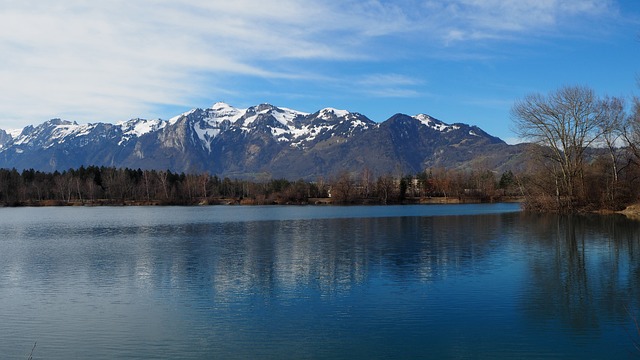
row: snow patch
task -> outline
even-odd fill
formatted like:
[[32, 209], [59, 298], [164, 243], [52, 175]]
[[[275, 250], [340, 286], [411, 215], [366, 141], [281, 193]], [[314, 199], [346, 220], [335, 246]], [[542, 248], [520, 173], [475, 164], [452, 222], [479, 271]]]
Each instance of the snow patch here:
[[257, 115], [248, 116], [250, 117], [245, 118], [242, 124], [242, 125], [246, 127], [247, 126], [251, 124], [257, 119], [258, 115], [256, 114]]
[[178, 120], [184, 116], [187, 116], [193, 114], [198, 109], [192, 109], [188, 111], [174, 117], [168, 120], [168, 123], [172, 125], [176, 123]]
[[20, 136], [23, 130], [22, 128], [20, 129], [10, 129], [5, 131], [6, 133], [12, 137], [12, 139], [15, 139]]
[[431, 116], [424, 114], [419, 114], [412, 117], [419, 121], [426, 126], [435, 130], [441, 132], [449, 131], [456, 128], [455, 126], [451, 126], [431, 117]]
[[169, 123], [159, 119], [150, 120], [142, 119], [133, 119], [128, 121], [115, 124], [121, 128], [123, 134], [122, 138], [117, 145], [121, 145], [126, 142], [133, 138], [142, 136], [149, 133], [159, 130], [165, 127]]
[[216, 102], [207, 112], [210, 119], [219, 119], [219, 121], [228, 120], [234, 122], [246, 114], [247, 109], [239, 109], [229, 105], [223, 102]]
[[234, 107], [224, 102], [217, 102], [211, 106], [211, 109], [216, 111], [220, 111], [226, 109], [235, 109]]
[[139, 119], [134, 119], [126, 122], [121, 122], [116, 124], [116, 126], [120, 126], [122, 130], [124, 135], [139, 137], [146, 134], [151, 132], [156, 131], [166, 126], [166, 122], [162, 120], [158, 119], [153, 120]]
[[332, 118], [333, 116], [338, 117], [346, 117], [350, 112], [346, 110], [341, 110], [333, 108], [325, 108], [319, 111], [319, 117], [323, 119], [328, 120]]
[[309, 114], [285, 108], [275, 108], [271, 115], [280, 123], [289, 127], [294, 119], [299, 116], [305, 116]]
[[221, 128], [204, 128], [199, 125], [194, 126], [194, 130], [206, 149], [211, 153], [211, 143], [214, 138], [221, 132]]
[[415, 115], [413, 118], [419, 121], [423, 124], [429, 127], [432, 127], [433, 120], [432, 119], [429, 115], [423, 114], [417, 114], [419, 115]]
[[263, 109], [253, 114], [254, 115], [247, 116], [248, 109], [244, 111], [243, 115], [248, 117], [243, 119], [242, 126], [246, 127], [255, 122], [259, 115], [267, 116], [270, 115], [277, 121], [281, 124], [289, 128], [293, 127], [292, 123], [295, 118], [299, 116], [304, 116], [308, 114], [306, 113], [297, 111], [286, 108], [279, 108], [271, 105], [265, 104]]
[[[54, 129], [51, 132], [50, 140], [59, 140], [59, 143], [63, 143], [70, 137], [80, 137], [88, 135], [96, 126], [95, 124], [81, 125], [76, 124], [78, 123], [68, 124], [56, 125]], [[51, 141], [50, 146], [54, 146], [54, 141]]]
[[283, 107], [277, 107], [280, 109], [286, 112], [290, 113], [294, 113], [298, 115], [305, 116], [309, 115], [309, 113], [299, 111]]
[[368, 125], [363, 121], [359, 119], [356, 119], [352, 121], [351, 129], [352, 131], [359, 127], [363, 128], [364, 129], [368, 129]]

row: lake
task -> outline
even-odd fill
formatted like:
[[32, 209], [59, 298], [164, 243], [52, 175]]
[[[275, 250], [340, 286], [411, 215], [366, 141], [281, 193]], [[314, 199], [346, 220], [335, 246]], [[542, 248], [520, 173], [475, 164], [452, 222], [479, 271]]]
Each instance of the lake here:
[[0, 209], [0, 358], [27, 359], [35, 343], [33, 359], [251, 359], [357, 359], [404, 358], [505, 359], [524, 358], [634, 358], [640, 355], [635, 346], [640, 340], [634, 321], [640, 314], [640, 224], [620, 216], [563, 216], [520, 213], [517, 204], [477, 204], [473, 205], [347, 206], [65, 207]]

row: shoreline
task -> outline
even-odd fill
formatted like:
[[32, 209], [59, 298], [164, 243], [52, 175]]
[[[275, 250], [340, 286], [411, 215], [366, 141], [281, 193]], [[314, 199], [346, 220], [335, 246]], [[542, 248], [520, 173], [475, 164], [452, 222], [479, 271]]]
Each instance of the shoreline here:
[[192, 201], [176, 202], [157, 200], [122, 200], [118, 201], [110, 199], [82, 200], [73, 200], [69, 201], [57, 200], [44, 200], [19, 202], [12, 204], [0, 204], [0, 207], [65, 207], [70, 206], [74, 207], [81, 206], [91, 207], [106, 206], [201, 206], [268, 205], [295, 205], [328, 206], [371, 205], [381, 206], [392, 205], [419, 205], [442, 204], [468, 204], [491, 203], [520, 203], [524, 200], [520, 197], [500, 197], [488, 199], [465, 197], [458, 198], [450, 197], [427, 197], [423, 198], [407, 198], [401, 201], [384, 202], [374, 198], [356, 199], [349, 202], [338, 202], [331, 198], [308, 198], [307, 201], [294, 202], [280, 201], [276, 200], [272, 201], [259, 201], [255, 199], [243, 198], [221, 198], [197, 199]]
[[621, 214], [631, 219], [636, 220], [640, 220], [640, 203], [636, 203], [638, 204], [633, 204], [626, 207], [624, 210], [618, 211], [615, 213]]

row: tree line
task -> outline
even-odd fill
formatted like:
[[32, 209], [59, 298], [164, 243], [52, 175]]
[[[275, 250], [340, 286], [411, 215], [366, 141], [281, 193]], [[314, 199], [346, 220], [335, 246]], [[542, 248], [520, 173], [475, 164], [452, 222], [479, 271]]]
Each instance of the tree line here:
[[529, 153], [533, 161], [524, 175], [526, 194], [525, 208], [540, 211], [575, 212], [598, 210], [619, 210], [638, 201], [640, 193], [638, 182], [640, 178], [640, 100], [634, 97], [629, 112], [623, 98], [615, 97], [598, 97], [591, 88], [583, 86], [565, 86], [547, 94], [531, 94], [516, 102], [512, 108], [512, 116], [517, 134], [524, 140], [530, 141]]
[[458, 171], [440, 168], [427, 170], [419, 174], [404, 176], [385, 175], [376, 177], [367, 169], [358, 174], [345, 172], [328, 179], [319, 178], [315, 181], [276, 179], [262, 181], [222, 178], [207, 173], [193, 174], [177, 173], [166, 170], [148, 170], [110, 167], [84, 166], [59, 172], [45, 172], [33, 170], [0, 169], [0, 205], [9, 206], [70, 205], [185, 205], [208, 204], [297, 204], [320, 203], [351, 204], [387, 204], [423, 202], [431, 198], [455, 202], [465, 202], [498, 201], [506, 196], [513, 196], [521, 194], [513, 173], [507, 172], [500, 176], [488, 170]]

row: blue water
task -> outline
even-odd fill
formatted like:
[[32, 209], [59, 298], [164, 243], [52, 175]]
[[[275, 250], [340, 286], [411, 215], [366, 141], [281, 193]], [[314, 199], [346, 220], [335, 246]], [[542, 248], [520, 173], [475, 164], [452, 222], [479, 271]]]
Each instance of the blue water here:
[[26, 359], [37, 341], [33, 359], [110, 359], [311, 358], [316, 359], [429, 358], [633, 358], [640, 354], [633, 346], [640, 338], [633, 325], [640, 305], [640, 224], [617, 216], [566, 217], [523, 214], [514, 203], [490, 205], [449, 205], [322, 207], [269, 206], [38, 208], [0, 209], [0, 358]]

